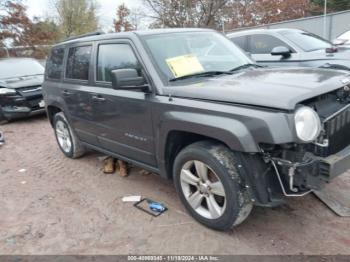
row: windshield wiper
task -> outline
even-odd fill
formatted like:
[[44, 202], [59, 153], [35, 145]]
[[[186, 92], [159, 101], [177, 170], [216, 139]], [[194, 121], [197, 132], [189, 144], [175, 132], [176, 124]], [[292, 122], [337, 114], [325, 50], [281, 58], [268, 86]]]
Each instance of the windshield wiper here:
[[257, 64], [247, 63], [248, 64], [244, 64], [234, 68], [228, 71], [231, 72], [232, 72], [247, 68], [252, 67], [259, 68], [264, 66], [262, 66]]
[[196, 73], [182, 76], [180, 77], [170, 79], [169, 82], [173, 82], [179, 80], [187, 79], [188, 78], [205, 77], [209, 77], [217, 75], [228, 74], [233, 74], [229, 71], [206, 71], [204, 72]]

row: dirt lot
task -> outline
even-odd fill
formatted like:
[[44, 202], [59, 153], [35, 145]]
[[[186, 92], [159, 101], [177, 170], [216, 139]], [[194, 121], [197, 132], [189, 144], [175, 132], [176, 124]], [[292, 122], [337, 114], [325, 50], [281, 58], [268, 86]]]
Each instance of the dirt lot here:
[[[135, 171], [128, 178], [122, 178], [117, 175], [106, 175], [101, 172], [101, 163], [98, 159], [99, 154], [91, 153], [81, 159], [73, 160], [64, 157], [58, 148], [51, 128], [45, 117], [37, 117], [0, 126], [0, 130], [4, 131], [6, 143], [0, 150], [0, 254], [191, 254], [350, 254], [350, 218], [342, 218], [337, 216], [312, 195], [296, 199], [291, 199], [287, 205], [273, 209], [255, 208], [246, 222], [238, 228], [226, 233], [217, 232], [203, 227], [188, 216], [177, 198], [171, 181], [166, 181], [155, 175], [142, 175]], [[121, 201], [123, 195], [140, 194], [164, 202], [170, 210], [156, 219]]]

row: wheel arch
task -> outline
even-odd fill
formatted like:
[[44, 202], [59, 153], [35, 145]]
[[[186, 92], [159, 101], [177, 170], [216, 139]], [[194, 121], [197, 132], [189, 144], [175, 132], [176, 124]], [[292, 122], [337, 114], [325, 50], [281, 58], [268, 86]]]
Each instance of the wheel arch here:
[[59, 106], [55, 105], [48, 105], [46, 111], [47, 109], [47, 115], [49, 119], [51, 126], [53, 126], [53, 121], [54, 115], [60, 112], [64, 112], [63, 111]]
[[216, 116], [203, 116], [197, 117], [199, 115], [183, 113], [182, 117], [185, 115], [187, 119], [183, 118], [181, 120], [163, 121], [158, 136], [159, 143], [158, 152], [162, 168], [168, 178], [172, 178], [172, 165], [177, 154], [185, 147], [193, 143], [203, 140], [209, 140], [223, 144], [232, 150], [242, 152], [257, 152], [258, 150], [256, 144], [246, 126], [242, 123], [234, 119], [229, 119]]

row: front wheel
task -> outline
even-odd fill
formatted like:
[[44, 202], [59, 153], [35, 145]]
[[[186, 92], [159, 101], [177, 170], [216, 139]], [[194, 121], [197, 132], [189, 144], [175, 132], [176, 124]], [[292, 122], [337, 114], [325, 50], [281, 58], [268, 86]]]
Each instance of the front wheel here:
[[223, 145], [207, 141], [192, 144], [181, 151], [176, 158], [174, 164], [174, 181], [177, 192], [182, 202], [190, 214], [201, 223], [211, 228], [218, 230], [227, 230], [243, 222], [251, 212], [253, 206], [249, 195], [241, 177], [236, 168], [237, 160], [233, 152]]

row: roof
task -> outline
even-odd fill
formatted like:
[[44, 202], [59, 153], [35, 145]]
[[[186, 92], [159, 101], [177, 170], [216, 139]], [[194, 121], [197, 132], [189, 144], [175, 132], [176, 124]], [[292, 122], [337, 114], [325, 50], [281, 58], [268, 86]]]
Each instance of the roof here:
[[170, 34], [172, 33], [191, 32], [215, 31], [211, 29], [191, 28], [169, 28], [165, 29], [158, 29], [146, 30], [134, 31], [115, 33], [100, 34], [98, 35], [76, 38], [72, 40], [67, 40], [59, 43], [54, 46], [57, 46], [63, 44], [80, 42], [84, 42], [100, 40], [111, 39], [118, 37], [118, 38], [123, 37], [131, 37], [136, 35], [140, 36], [149, 35]]
[[270, 34], [284, 32], [290, 31], [291, 32], [299, 32], [304, 30], [289, 28], [281, 28], [269, 29], [263, 28], [261, 29], [249, 29], [235, 32], [229, 33], [227, 35], [228, 37], [233, 36], [249, 35], [252, 34], [265, 33]]

